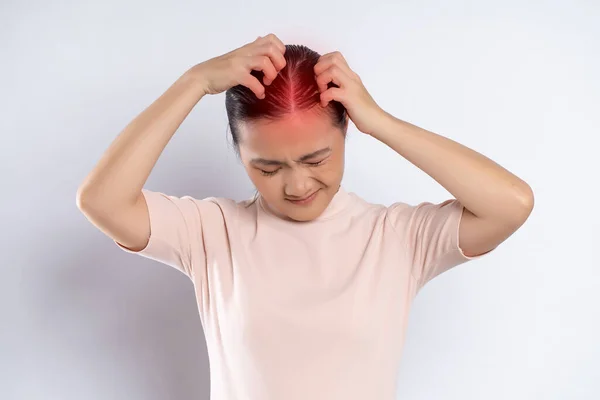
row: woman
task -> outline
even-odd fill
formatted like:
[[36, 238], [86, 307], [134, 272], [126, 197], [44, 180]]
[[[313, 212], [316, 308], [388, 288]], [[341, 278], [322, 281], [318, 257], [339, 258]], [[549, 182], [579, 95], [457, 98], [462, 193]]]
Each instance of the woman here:
[[[393, 117], [378, 106], [338, 51], [322, 56], [303, 46], [286, 46], [272, 34], [190, 68], [159, 98], [125, 128], [78, 190], [78, 206], [88, 219], [126, 251], [168, 264], [189, 276], [194, 285], [210, 356], [211, 392], [215, 399], [328, 399], [394, 399], [396, 379], [410, 304], [420, 288], [440, 273], [494, 249], [524, 223], [533, 208], [533, 193], [526, 183], [487, 158], [451, 140]], [[234, 145], [258, 193], [255, 199], [238, 202], [222, 198], [175, 197], [143, 189], [145, 181], [174, 132], [201, 98], [224, 91]], [[457, 198], [436, 204], [426, 202], [413, 206], [398, 201], [389, 207], [369, 203], [341, 187], [344, 165], [344, 148], [348, 119], [362, 132], [378, 139], [431, 176]]]

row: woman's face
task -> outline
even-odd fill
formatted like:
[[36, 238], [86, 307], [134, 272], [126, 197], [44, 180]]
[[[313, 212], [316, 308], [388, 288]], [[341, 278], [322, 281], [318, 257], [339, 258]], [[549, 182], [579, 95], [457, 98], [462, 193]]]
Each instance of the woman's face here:
[[298, 221], [308, 221], [320, 216], [338, 190], [342, 180], [344, 168], [345, 140], [343, 132], [334, 126], [330, 117], [322, 113], [311, 111], [302, 111], [276, 121], [265, 120], [253, 121], [240, 127], [239, 148], [242, 161], [251, 180], [271, 210], [280, 215]]

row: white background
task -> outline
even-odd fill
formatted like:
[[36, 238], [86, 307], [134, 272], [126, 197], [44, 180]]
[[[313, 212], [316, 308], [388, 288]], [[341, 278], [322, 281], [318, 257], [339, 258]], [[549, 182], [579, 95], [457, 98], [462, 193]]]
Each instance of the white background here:
[[[535, 192], [536, 206], [528, 222], [491, 255], [450, 270], [430, 282], [416, 298], [411, 314], [399, 380], [399, 400], [459, 399], [600, 399], [600, 282], [598, 197], [600, 97], [600, 5], [594, 1], [401, 1], [202, 2], [183, 1], [3, 1], [0, 6], [1, 254], [0, 394], [3, 399], [120, 400], [207, 399], [209, 390], [207, 353], [190, 280], [172, 268], [122, 252], [76, 209], [75, 191], [117, 134], [189, 67], [273, 32], [287, 44], [305, 44], [322, 54], [339, 49], [380, 106], [397, 117], [453, 139], [483, 153], [528, 182]], [[175, 195], [222, 196], [241, 200], [252, 196], [253, 188], [229, 143], [223, 94], [205, 97], [190, 114], [161, 156], [145, 187]], [[451, 196], [440, 185], [380, 142], [363, 134], [350, 124], [344, 187], [377, 203], [441, 201]]]

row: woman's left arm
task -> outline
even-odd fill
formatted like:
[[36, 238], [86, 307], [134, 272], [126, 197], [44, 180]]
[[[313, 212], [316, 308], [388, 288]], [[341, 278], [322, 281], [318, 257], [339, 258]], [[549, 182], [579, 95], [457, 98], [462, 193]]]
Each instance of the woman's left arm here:
[[485, 156], [457, 142], [394, 117], [382, 110], [375, 130], [370, 135], [390, 147], [406, 159], [429, 175], [453, 195], [464, 207], [459, 230], [459, 239], [460, 247], [467, 256], [476, 256], [487, 252], [496, 247], [511, 235], [526, 221], [534, 206], [534, 195], [529, 185], [518, 177]]
[[381, 109], [369, 94], [358, 75], [351, 70], [341, 53], [337, 51], [321, 56], [314, 69], [323, 107], [333, 100], [343, 103], [350, 118], [359, 130], [381, 141], [434, 179], [453, 195], [464, 207], [459, 230], [459, 245], [466, 256], [477, 256], [492, 250], [514, 233], [527, 219], [534, 207], [534, 195], [528, 184], [493, 161], [473, 150], [452, 140], [399, 119]]

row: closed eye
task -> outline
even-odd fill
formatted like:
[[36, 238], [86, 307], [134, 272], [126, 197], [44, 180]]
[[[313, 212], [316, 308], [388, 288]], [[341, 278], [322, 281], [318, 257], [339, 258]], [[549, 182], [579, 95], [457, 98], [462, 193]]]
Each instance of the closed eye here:
[[[279, 168], [273, 171], [267, 171], [260, 169], [259, 168], [260, 173], [264, 176], [272, 176], [276, 174], [281, 168]], [[317, 162], [305, 162], [305, 164], [307, 164], [311, 166], [318, 166], [322, 164], [326, 161], [327, 161], [327, 158], [324, 159]]]
[[271, 176], [275, 174], [276, 174], [279, 169], [272, 171], [267, 171], [260, 169], [259, 168], [260, 173], [265, 176]]
[[305, 163], [308, 164], [312, 166], [316, 166], [321, 164], [325, 162], [327, 160], [325, 159], [322, 160], [317, 162], [309, 162]]

